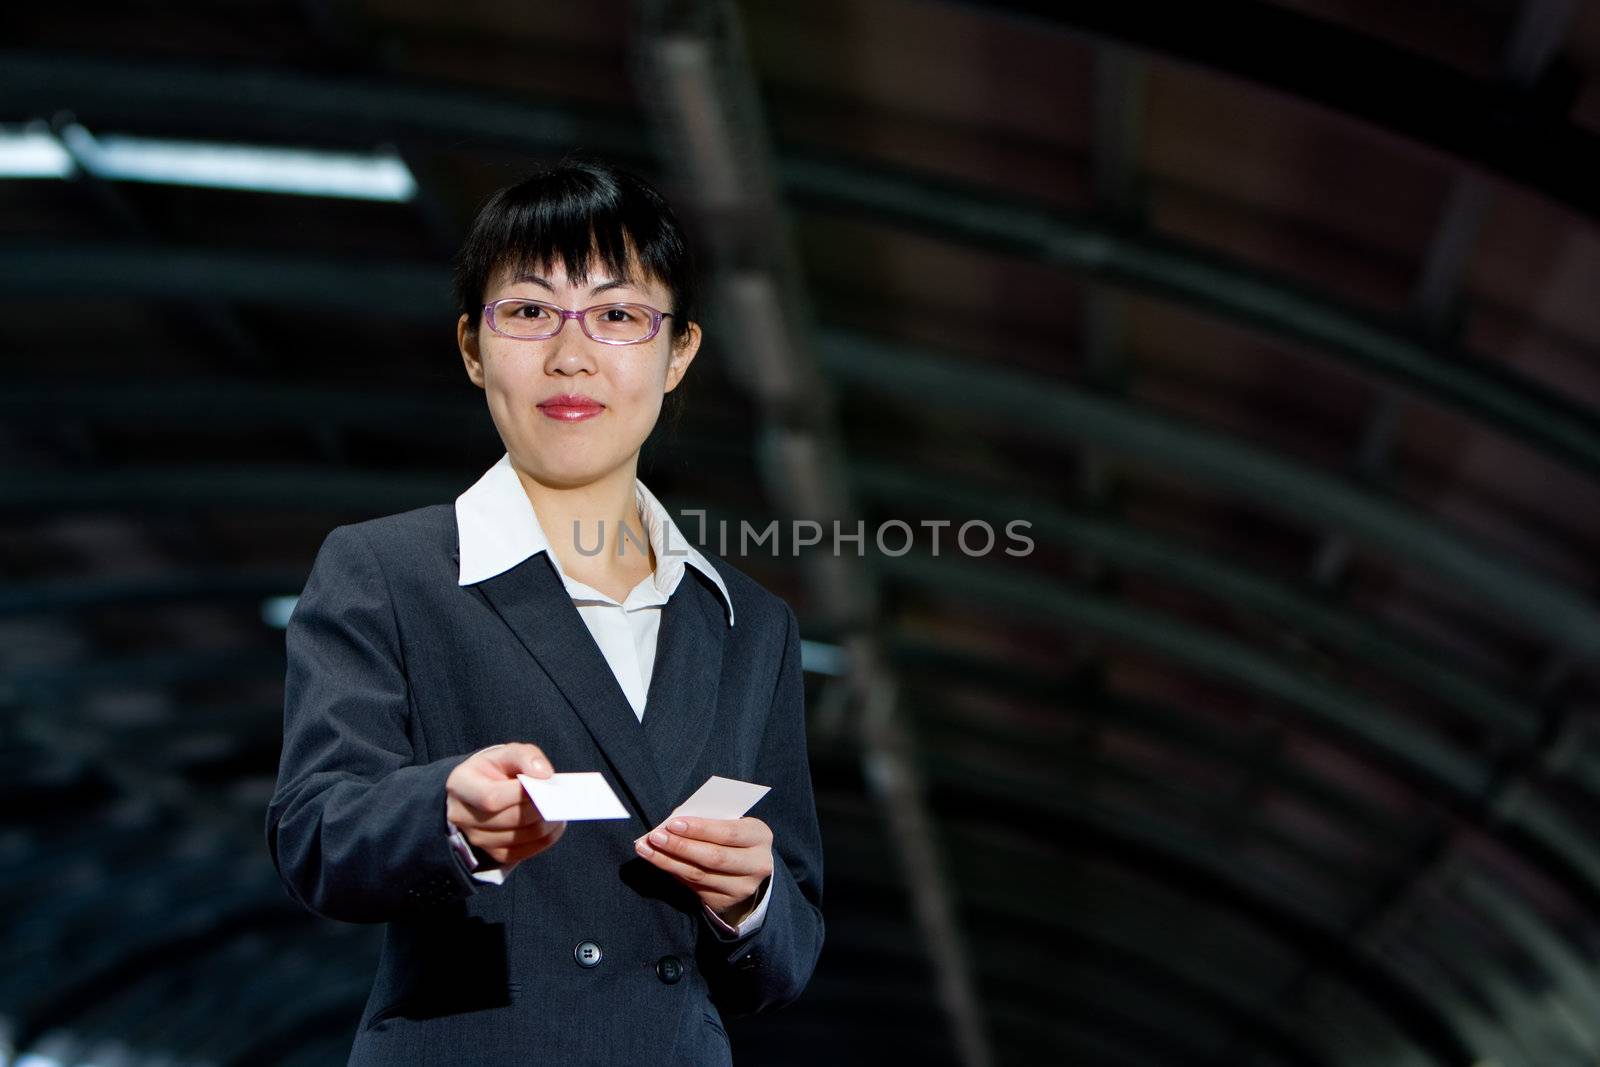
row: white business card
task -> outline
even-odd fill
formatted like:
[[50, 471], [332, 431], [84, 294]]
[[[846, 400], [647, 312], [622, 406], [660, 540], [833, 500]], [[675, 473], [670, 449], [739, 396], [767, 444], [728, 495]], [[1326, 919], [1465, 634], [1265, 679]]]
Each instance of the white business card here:
[[714, 819], [734, 819], [742, 817], [753, 805], [769, 792], [771, 787], [713, 775], [689, 798], [672, 811], [669, 817], [684, 816]]
[[547, 778], [537, 778], [523, 774], [518, 775], [519, 780], [543, 818], [549, 821], [574, 821], [630, 818], [629, 814], [600, 772], [558, 772]]

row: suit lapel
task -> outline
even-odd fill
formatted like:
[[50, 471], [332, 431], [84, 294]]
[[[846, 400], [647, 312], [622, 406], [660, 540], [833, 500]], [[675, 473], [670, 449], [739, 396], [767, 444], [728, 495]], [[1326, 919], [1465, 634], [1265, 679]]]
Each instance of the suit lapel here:
[[542, 552], [475, 586], [561, 691], [609, 762], [645, 825], [655, 826], [699, 784], [687, 780], [709, 738], [714, 719], [727, 622], [718, 595], [692, 567], [687, 569], [677, 589], [662, 608], [655, 660], [641, 724], [546, 554]]
[[629, 794], [645, 826], [656, 826], [672, 808], [644, 730], [545, 553], [540, 552], [500, 574], [475, 584], [565, 697], [611, 765], [622, 789]]
[[701, 783], [688, 780], [708, 740], [714, 720], [727, 624], [725, 610], [717, 594], [693, 567], [686, 567], [679, 585], [662, 609], [655, 661], [645, 707], [643, 729], [671, 808], [682, 802]]

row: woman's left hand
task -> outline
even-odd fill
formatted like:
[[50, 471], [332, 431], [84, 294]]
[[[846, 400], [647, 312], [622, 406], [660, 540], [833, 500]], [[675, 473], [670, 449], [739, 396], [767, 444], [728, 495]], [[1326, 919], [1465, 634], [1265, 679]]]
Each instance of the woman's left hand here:
[[676, 878], [698, 896], [700, 900], [725, 921], [734, 925], [756, 904], [756, 893], [773, 871], [772, 831], [761, 819], [750, 817], [726, 820], [676, 816], [636, 842], [636, 850], [642, 858]]

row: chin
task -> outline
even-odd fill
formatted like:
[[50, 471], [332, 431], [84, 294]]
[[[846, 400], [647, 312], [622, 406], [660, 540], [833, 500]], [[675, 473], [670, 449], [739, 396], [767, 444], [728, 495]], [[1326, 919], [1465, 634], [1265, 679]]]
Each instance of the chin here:
[[616, 463], [574, 462], [546, 462], [534, 466], [528, 470], [540, 483], [555, 488], [571, 488], [593, 483], [615, 469]]

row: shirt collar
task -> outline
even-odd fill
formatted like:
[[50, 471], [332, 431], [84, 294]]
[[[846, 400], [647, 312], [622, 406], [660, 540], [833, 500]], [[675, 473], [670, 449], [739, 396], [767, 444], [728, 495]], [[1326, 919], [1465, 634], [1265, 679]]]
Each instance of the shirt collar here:
[[[507, 453], [455, 500], [459, 555], [459, 585], [466, 586], [500, 574], [541, 551], [549, 553], [550, 545]], [[667, 590], [677, 585], [677, 571], [687, 564], [695, 567], [712, 580], [725, 602], [730, 627], [734, 622], [734, 608], [724, 580], [706, 558], [686, 539], [656, 497], [636, 477], [635, 496], [657, 561], [656, 582]], [[560, 569], [553, 552], [550, 559]]]

